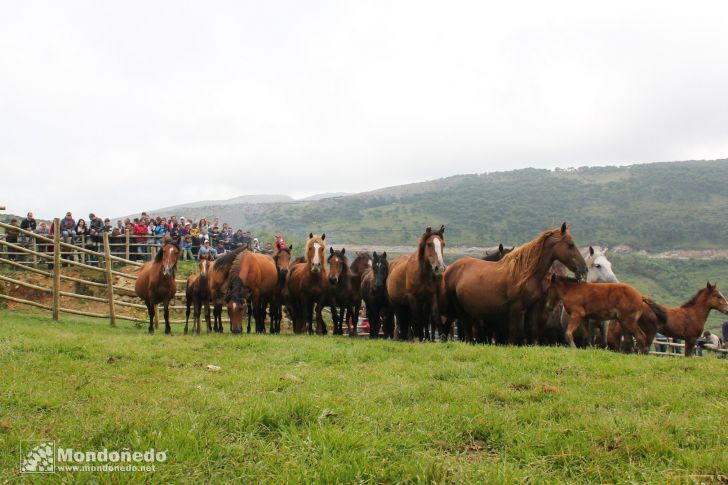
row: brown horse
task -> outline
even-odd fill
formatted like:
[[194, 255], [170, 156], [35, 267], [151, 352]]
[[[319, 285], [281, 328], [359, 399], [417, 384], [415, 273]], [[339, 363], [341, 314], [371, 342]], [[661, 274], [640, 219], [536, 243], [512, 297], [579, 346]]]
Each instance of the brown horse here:
[[379, 256], [376, 251], [373, 254], [372, 265], [367, 268], [363, 273], [361, 280], [361, 296], [365, 303], [366, 307], [367, 316], [370, 326], [370, 338], [378, 338], [381, 325], [383, 324], [384, 328], [384, 338], [394, 339], [394, 333], [393, 316], [389, 306], [389, 300], [387, 292], [387, 282], [389, 274], [389, 264], [387, 260], [387, 254], [385, 251]]
[[574, 331], [580, 326], [583, 319], [588, 318], [603, 320], [615, 319], [635, 336], [641, 352], [647, 354], [648, 346], [645, 333], [640, 329], [637, 323], [643, 312], [643, 297], [636, 289], [629, 285], [622, 283], [591, 283], [579, 282], [571, 278], [552, 275], [547, 284], [551, 289], [557, 293], [563, 304], [565, 310], [571, 317], [565, 333], [565, 339], [572, 347], [576, 347], [573, 336]]
[[[641, 329], [645, 332], [648, 344], [652, 343], [658, 331], [667, 337], [683, 339], [685, 343], [685, 356], [691, 356], [697, 339], [703, 332], [705, 323], [712, 309], [728, 315], [728, 302], [723, 294], [717, 289], [717, 285], [712, 285], [708, 282], [694, 297], [680, 307], [670, 308], [658, 305], [650, 300], [645, 300], [643, 313], [638, 323]], [[609, 329], [609, 336], [610, 348], [615, 348], [615, 342], [621, 343], [620, 347], [624, 350], [631, 348], [631, 334], [610, 324]], [[621, 342], [624, 335], [624, 342]]]
[[250, 310], [255, 320], [256, 333], [265, 333], [265, 309], [269, 301], [274, 297], [277, 290], [279, 274], [272, 256], [250, 251], [243, 251], [236, 258], [230, 270], [227, 287], [228, 291], [226, 299], [231, 322], [231, 333], [242, 333], [242, 317], [248, 309], [247, 301], [250, 301]]
[[186, 291], [186, 319], [184, 331], [185, 336], [188, 332], [188, 324], [191, 306], [194, 306], [193, 325], [192, 333], [196, 335], [200, 335], [200, 323], [202, 307], [204, 306], [207, 326], [207, 333], [211, 333], [210, 304], [210, 298], [208, 280], [208, 272], [213, 263], [210, 257], [201, 257], [199, 264], [199, 273], [189, 276], [187, 280]]
[[269, 308], [271, 324], [270, 329], [270, 334], [280, 333], [280, 326], [283, 314], [282, 310], [285, 297], [285, 289], [288, 270], [291, 263], [291, 255], [293, 248], [293, 244], [285, 248], [277, 248], [273, 258], [275, 264], [278, 272], [278, 280], [275, 293], [272, 299], [271, 297]]
[[213, 304], [213, 316], [214, 320], [213, 331], [223, 333], [222, 314], [222, 310], [225, 298], [227, 294], [227, 285], [231, 268], [238, 255], [245, 250], [249, 250], [249, 246], [245, 245], [232, 251], [228, 251], [223, 255], [217, 258], [211, 268], [208, 269], [208, 282], [210, 297]]
[[326, 334], [327, 330], [322, 315], [322, 311], [328, 289], [328, 279], [325, 255], [325, 234], [316, 237], [311, 233], [306, 243], [304, 260], [294, 262], [289, 268], [286, 287], [290, 309], [290, 313], [293, 319], [293, 329], [295, 333], [304, 333], [307, 329], [309, 334], [314, 334], [313, 321], [313, 313], [315, 308], [316, 315], [317, 333]]
[[534, 343], [537, 339], [537, 319], [540, 307], [538, 303], [545, 297], [543, 283], [546, 274], [554, 261], [560, 261], [579, 277], [585, 276], [587, 271], [585, 262], [574, 242], [567, 225], [563, 223], [561, 227], [545, 231], [532, 241], [515, 249], [497, 262], [489, 262], [474, 258], [462, 258], [451, 265], [444, 274], [447, 306], [456, 312], [458, 319], [483, 320], [487, 322], [506, 321], [509, 342], [521, 345], [525, 341], [524, 326], [528, 322], [530, 330], [529, 340]]
[[351, 320], [353, 324], [354, 331], [355, 333], [358, 322], [358, 318], [361, 308], [362, 299], [361, 296], [361, 282], [363, 274], [366, 270], [372, 266], [372, 256], [367, 252], [357, 252], [356, 257], [350, 266], [351, 272], [351, 281], [352, 291], [354, 292], [353, 311]]
[[[348, 327], [354, 313], [354, 302], [360, 295], [355, 291], [352, 284], [352, 276], [347, 257], [343, 247], [340, 251], [336, 251], [331, 247], [329, 256], [327, 260], [328, 266], [329, 292], [328, 298], [330, 306], [333, 323], [333, 335], [343, 335], [344, 321]], [[356, 322], [354, 320], [353, 331], [350, 335], [356, 335]], [[355, 317], [358, 319], [358, 313]]]
[[154, 333], [154, 322], [155, 308], [158, 303], [164, 304], [165, 333], [169, 335], [171, 331], [169, 320], [169, 302], [175, 296], [176, 290], [175, 278], [177, 262], [181, 251], [178, 243], [168, 239], [157, 253], [153, 261], [145, 263], [139, 273], [135, 285], [135, 291], [138, 296], [143, 299], [147, 307], [150, 320], [148, 331], [150, 334]]
[[429, 328], [431, 323], [436, 325], [440, 318], [439, 301], [442, 274], [445, 270], [443, 254], [445, 244], [444, 237], [444, 226], [433, 232], [429, 226], [420, 237], [417, 249], [410, 255], [399, 256], [390, 263], [387, 290], [391, 304], [396, 315], [400, 339], [407, 339], [411, 325], [413, 337], [420, 340], [424, 338], [435, 338], [434, 327], [431, 334]]

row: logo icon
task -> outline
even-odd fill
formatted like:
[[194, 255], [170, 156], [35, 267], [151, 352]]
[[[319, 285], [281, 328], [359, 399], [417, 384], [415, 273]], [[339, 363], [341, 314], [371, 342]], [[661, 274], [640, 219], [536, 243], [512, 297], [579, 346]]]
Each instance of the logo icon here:
[[21, 440], [20, 447], [20, 469], [21, 473], [54, 473], [55, 457], [55, 441], [49, 440]]

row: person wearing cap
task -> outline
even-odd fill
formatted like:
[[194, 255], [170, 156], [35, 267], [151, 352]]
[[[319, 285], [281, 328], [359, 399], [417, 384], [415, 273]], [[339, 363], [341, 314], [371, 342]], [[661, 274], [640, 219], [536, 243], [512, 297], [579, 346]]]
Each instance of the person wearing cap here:
[[276, 241], [275, 245], [277, 250], [281, 250], [286, 248], [286, 245], [283, 239], [283, 238], [282, 234], [278, 233], [275, 236]]
[[198, 259], [204, 256], [209, 255], [214, 260], [217, 256], [217, 252], [215, 248], [211, 247], [209, 239], [205, 239], [203, 244], [200, 248], [198, 254]]

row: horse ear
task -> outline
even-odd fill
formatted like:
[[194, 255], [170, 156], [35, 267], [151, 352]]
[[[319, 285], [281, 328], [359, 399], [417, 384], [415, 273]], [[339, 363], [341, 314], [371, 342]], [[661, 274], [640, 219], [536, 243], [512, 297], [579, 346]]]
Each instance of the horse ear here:
[[326, 236], [326, 235], [324, 232], [321, 237], [322, 240], [325, 240]]
[[504, 248], [502, 243], [500, 243], [498, 248], [498, 252], [501, 253], [505, 252], [504, 251]]
[[342, 248], [341, 253], [342, 256], [345, 255], [345, 248]]
[[309, 239], [312, 239], [313, 238], [313, 234], [312, 231], [309, 235]]
[[594, 256], [594, 249], [590, 244], [589, 249], [589, 254], [592, 256]]
[[333, 255], [334, 253], [334, 251], [333, 247], [330, 247], [330, 254]]
[[567, 229], [567, 225], [566, 222], [563, 222], [561, 226], [561, 233], [562, 235], [566, 233]]
[[710, 283], [708, 280], [706, 287], [707, 289], [711, 290], [715, 288], [715, 286], [710, 284]]
[[293, 244], [290, 244], [288, 248], [290, 249], [288, 250], [292, 252], [293, 250]]
[[438, 232], [441, 236], [443, 235], [445, 230], [445, 226], [443, 225], [441, 225], [440, 230], [439, 228]]
[[387, 254], [386, 251], [384, 251], [381, 256], [382, 259], [386, 259], [387, 258]]
[[377, 253], [375, 250], [373, 253], [373, 258], [376, 259], [377, 259], [378, 255], [377, 257]]

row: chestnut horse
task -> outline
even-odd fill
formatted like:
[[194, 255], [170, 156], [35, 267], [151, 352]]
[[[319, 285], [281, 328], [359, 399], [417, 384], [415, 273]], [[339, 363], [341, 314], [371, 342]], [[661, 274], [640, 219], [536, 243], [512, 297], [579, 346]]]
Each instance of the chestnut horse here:
[[378, 338], [382, 322], [384, 326], [384, 338], [394, 339], [394, 333], [393, 316], [389, 306], [389, 301], [387, 291], [387, 281], [389, 274], [389, 265], [386, 251], [379, 256], [376, 251], [373, 254], [372, 264], [363, 273], [361, 280], [361, 296], [365, 302], [367, 315], [370, 326], [370, 338]]
[[521, 344], [525, 341], [524, 326], [528, 322], [530, 330], [529, 340], [535, 343], [541, 299], [546, 297], [543, 286], [544, 279], [553, 262], [559, 260], [579, 277], [587, 275], [586, 264], [574, 241], [567, 226], [564, 222], [561, 227], [545, 231], [532, 241], [515, 249], [496, 263], [473, 258], [463, 258], [455, 262], [447, 270], [444, 278], [447, 306], [456, 312], [458, 319], [483, 320], [489, 322], [501, 320], [507, 322], [508, 338], [512, 344]]
[[283, 314], [282, 310], [285, 296], [285, 289], [288, 270], [291, 263], [291, 255], [293, 248], [293, 244], [285, 248], [277, 248], [273, 258], [275, 264], [278, 272], [278, 280], [275, 293], [273, 297], [270, 301], [269, 309], [270, 317], [270, 334], [280, 333], [280, 326]]
[[[265, 309], [269, 301], [274, 298], [277, 290], [279, 274], [272, 256], [250, 251], [243, 251], [237, 256], [230, 269], [228, 280], [226, 299], [231, 322], [231, 333], [242, 333], [242, 318], [247, 310], [252, 313], [255, 320], [255, 333], [265, 333]], [[248, 300], [251, 307], [248, 309]]]
[[305, 253], [303, 261], [296, 261], [289, 268], [286, 288], [290, 307], [290, 312], [293, 319], [293, 329], [295, 333], [302, 333], [307, 330], [309, 334], [314, 334], [313, 321], [313, 313], [315, 307], [316, 333], [327, 334], [326, 326], [322, 316], [322, 311], [328, 289], [328, 279], [325, 255], [325, 233], [319, 237], [310, 233], [305, 246]]
[[575, 348], [573, 333], [580, 326], [583, 319], [588, 318], [603, 320], [615, 319], [635, 336], [641, 352], [647, 353], [649, 346], [647, 342], [645, 333], [641, 330], [637, 323], [643, 312], [643, 297], [636, 289], [629, 285], [622, 283], [585, 283], [566, 277], [552, 275], [546, 285], [556, 292], [563, 303], [564, 309], [571, 317], [565, 333], [565, 338], [568, 344]]
[[143, 299], [147, 307], [150, 320], [148, 331], [150, 334], [154, 333], [154, 318], [156, 305], [160, 303], [164, 304], [165, 334], [171, 334], [171, 329], [169, 321], [169, 302], [175, 296], [176, 290], [175, 276], [178, 259], [181, 251], [178, 243], [168, 239], [157, 253], [153, 261], [148, 262], [143, 265], [138, 275], [135, 285], [135, 291], [138, 296]]
[[237, 256], [242, 252], [250, 248], [246, 245], [231, 251], [229, 251], [215, 260], [211, 268], [208, 269], [208, 281], [210, 297], [213, 304], [213, 316], [214, 320], [213, 331], [223, 333], [222, 314], [223, 305], [227, 292], [227, 286], [230, 270]]
[[188, 324], [191, 306], [194, 306], [193, 325], [192, 333], [196, 335], [200, 334], [201, 313], [203, 305], [205, 310], [205, 317], [207, 325], [207, 333], [211, 333], [210, 306], [210, 300], [209, 287], [207, 278], [209, 269], [213, 263], [210, 257], [202, 256], [199, 262], [199, 273], [191, 275], [187, 278], [186, 293], [186, 318], [184, 332], [185, 336], [188, 332]]
[[[712, 309], [728, 315], [728, 302], [723, 294], [717, 289], [717, 285], [712, 285], [708, 282], [694, 297], [680, 307], [670, 308], [656, 304], [650, 300], [645, 300], [645, 305], [642, 316], [638, 323], [642, 330], [646, 333], [648, 345], [652, 343], [658, 331], [667, 337], [685, 339], [685, 356], [691, 356], [697, 339], [703, 332], [705, 323]], [[621, 349], [628, 349], [631, 345], [631, 335], [610, 324], [609, 333], [610, 348], [614, 348], [617, 341], [621, 341], [624, 334], [624, 344]]]
[[435, 232], [428, 226], [420, 237], [417, 249], [410, 255], [399, 256], [390, 263], [387, 290], [390, 301], [396, 316], [400, 339], [409, 339], [408, 332], [411, 326], [413, 338], [421, 340], [425, 338], [435, 338], [434, 327], [430, 335], [429, 327], [431, 323], [437, 325], [440, 319], [439, 302], [442, 275], [445, 270], [443, 251], [445, 246], [443, 225]]
[[358, 318], [358, 314], [353, 314], [354, 301], [359, 297], [358, 292], [355, 292], [352, 283], [352, 277], [347, 257], [345, 255], [345, 247], [336, 252], [331, 246], [329, 256], [327, 260], [328, 266], [329, 292], [328, 298], [330, 306], [333, 323], [333, 335], [343, 335], [344, 321], [348, 328], [350, 320], [354, 317], [353, 331], [349, 335], [356, 335], [356, 326]]

